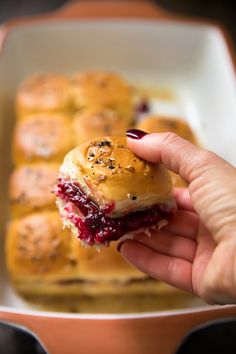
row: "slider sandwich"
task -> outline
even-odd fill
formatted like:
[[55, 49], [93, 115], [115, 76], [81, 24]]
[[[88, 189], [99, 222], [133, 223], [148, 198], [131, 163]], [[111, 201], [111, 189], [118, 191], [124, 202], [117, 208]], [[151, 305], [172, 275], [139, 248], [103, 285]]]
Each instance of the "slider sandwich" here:
[[122, 137], [102, 137], [84, 143], [67, 154], [61, 167], [56, 188], [57, 205], [62, 219], [65, 226], [70, 228], [84, 246], [108, 246], [111, 241], [120, 240], [131, 238], [136, 234], [142, 232], [149, 233], [151, 228], [161, 229], [175, 213], [176, 206], [172, 194], [172, 185], [169, 173], [161, 164], [151, 164], [137, 157], [127, 146], [126, 139]]

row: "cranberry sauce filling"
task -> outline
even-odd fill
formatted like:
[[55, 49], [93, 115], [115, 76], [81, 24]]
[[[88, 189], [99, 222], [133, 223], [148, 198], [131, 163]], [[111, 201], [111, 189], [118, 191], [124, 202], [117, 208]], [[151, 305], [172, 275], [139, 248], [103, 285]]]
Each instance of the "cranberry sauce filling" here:
[[139, 102], [137, 104], [135, 108], [135, 110], [137, 114], [148, 113], [150, 110], [149, 103], [147, 99], [144, 99]]
[[173, 211], [169, 210], [165, 210], [159, 205], [155, 205], [150, 209], [131, 213], [122, 217], [114, 218], [110, 218], [107, 214], [111, 212], [114, 206], [109, 206], [105, 209], [101, 209], [83, 193], [78, 185], [65, 180], [59, 180], [57, 187], [57, 196], [67, 203], [70, 202], [79, 209], [82, 216], [73, 214], [73, 210], [65, 209], [69, 212], [68, 217], [73, 224], [79, 229], [79, 238], [90, 245], [97, 244], [106, 244], [108, 245], [111, 240], [117, 240], [125, 234], [129, 232], [136, 231], [142, 228], [147, 228], [156, 225], [159, 221], [168, 219], [173, 215]]

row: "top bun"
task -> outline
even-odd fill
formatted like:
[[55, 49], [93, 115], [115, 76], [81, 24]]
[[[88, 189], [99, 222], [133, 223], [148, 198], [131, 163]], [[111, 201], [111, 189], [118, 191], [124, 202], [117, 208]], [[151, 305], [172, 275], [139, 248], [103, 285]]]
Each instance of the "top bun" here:
[[133, 97], [131, 88], [118, 74], [99, 71], [90, 71], [88, 72], [75, 74], [72, 78], [72, 85], [71, 89], [73, 102], [76, 110], [96, 108], [108, 108], [117, 112], [125, 119], [129, 122], [133, 121], [134, 114]]
[[20, 116], [25, 115], [30, 113], [41, 112], [51, 112], [66, 111], [71, 108], [70, 89], [70, 81], [66, 76], [50, 73], [46, 74], [36, 74], [31, 76], [22, 82], [22, 83], [19, 87], [16, 98], [16, 108], [17, 112]]
[[115, 216], [139, 210], [145, 209], [160, 203], [164, 203], [171, 198], [172, 183], [168, 171], [160, 164], [151, 164], [135, 156], [132, 151], [128, 149], [125, 137], [102, 137], [87, 142], [74, 149], [69, 153], [66, 156], [60, 170], [62, 178], [68, 179], [75, 183], [79, 184], [82, 191], [100, 207], [104, 208], [108, 205], [114, 205], [110, 215]]
[[74, 117], [73, 122], [73, 131], [75, 136], [74, 139], [77, 146], [91, 139], [96, 138], [102, 136], [120, 136], [125, 135], [126, 130], [130, 127], [127, 120], [123, 119], [117, 112], [109, 109], [99, 109], [95, 110], [89, 110], [77, 113]]
[[15, 128], [13, 139], [13, 151], [15, 163], [29, 163], [45, 161], [57, 162], [61, 162], [66, 153], [73, 147], [72, 132], [69, 118], [67, 115], [58, 113], [38, 113], [27, 116], [27, 119], [18, 121]]

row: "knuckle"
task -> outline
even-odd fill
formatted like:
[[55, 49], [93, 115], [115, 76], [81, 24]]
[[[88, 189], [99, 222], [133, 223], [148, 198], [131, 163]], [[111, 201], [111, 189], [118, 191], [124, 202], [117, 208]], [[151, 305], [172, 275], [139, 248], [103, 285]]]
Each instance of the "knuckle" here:
[[192, 180], [196, 180], [199, 178], [198, 177], [202, 176], [206, 173], [208, 173], [210, 166], [211, 166], [214, 159], [215, 154], [207, 150], [199, 150], [198, 154], [190, 161], [189, 166], [189, 171], [190, 179]]
[[201, 150], [201, 152], [199, 154], [199, 162], [201, 165], [202, 166], [208, 166], [210, 162], [211, 163], [214, 156], [215, 155], [211, 152], [207, 150]]
[[175, 260], [173, 260], [171, 259], [168, 263], [166, 271], [167, 273], [167, 277], [168, 279], [172, 279], [175, 273], [176, 264]]
[[172, 144], [177, 142], [181, 139], [177, 134], [170, 132], [165, 132], [167, 133], [162, 133], [163, 142], [167, 144]]

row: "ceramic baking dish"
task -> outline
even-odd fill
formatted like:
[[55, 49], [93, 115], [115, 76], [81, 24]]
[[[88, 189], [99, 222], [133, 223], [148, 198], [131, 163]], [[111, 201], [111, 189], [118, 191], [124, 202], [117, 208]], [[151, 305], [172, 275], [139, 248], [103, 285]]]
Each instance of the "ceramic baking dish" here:
[[116, 315], [49, 313], [26, 309], [21, 301], [15, 298], [9, 286], [4, 269], [4, 231], [8, 215], [7, 183], [10, 170], [10, 156], [11, 132], [14, 124], [13, 101], [16, 87], [22, 79], [34, 72], [57, 72], [67, 73], [94, 68], [116, 71], [132, 81], [145, 83], [150, 85], [170, 88], [178, 94], [178, 104], [166, 107], [162, 101], [162, 109], [184, 115], [195, 130], [202, 144], [236, 165], [236, 99], [234, 68], [231, 49], [224, 33], [215, 25], [196, 20], [191, 21], [168, 14], [147, 1], [87, 2], [74, 2], [54, 13], [49, 15], [12, 21], [3, 26], [0, 31], [1, 44], [0, 67], [0, 105], [1, 201], [1, 241], [0, 292], [0, 318], [24, 325], [36, 333], [50, 352], [58, 354], [67, 353], [149, 353], [172, 354], [185, 333], [196, 325], [214, 318], [236, 315], [236, 307], [211, 307], [207, 306], [184, 310], [137, 314]]

